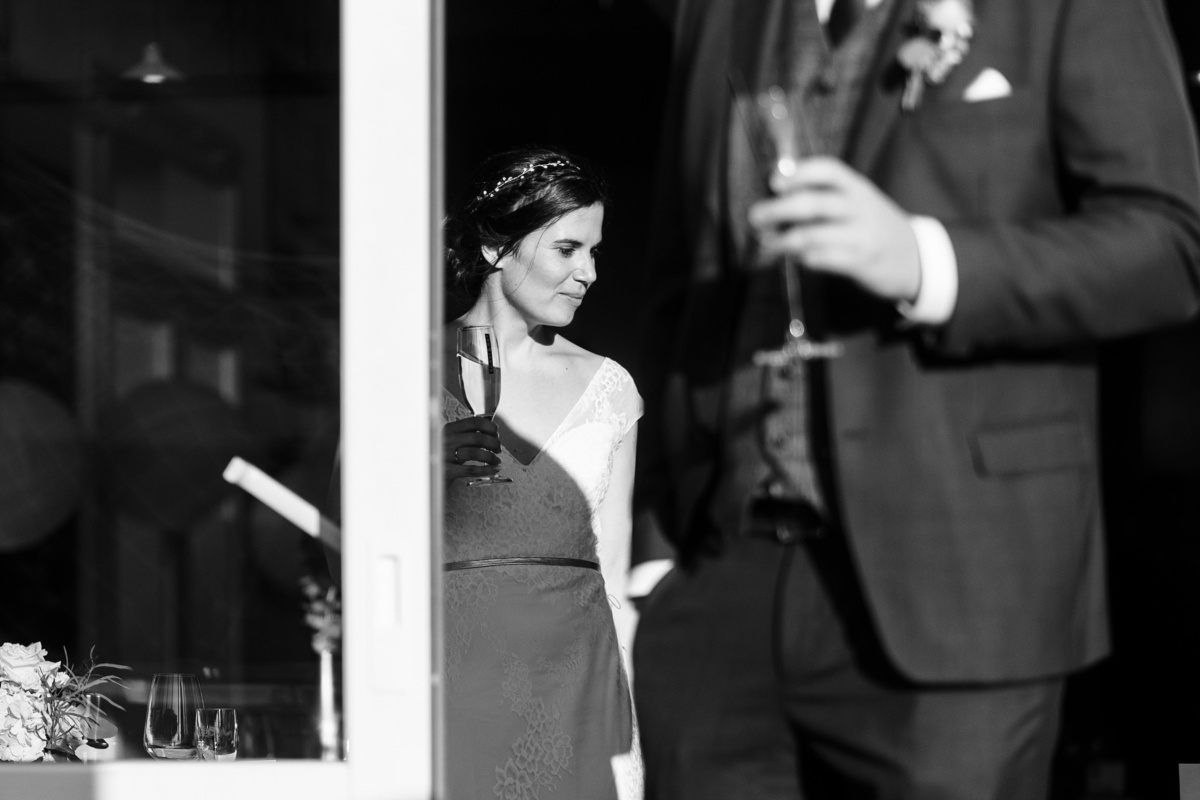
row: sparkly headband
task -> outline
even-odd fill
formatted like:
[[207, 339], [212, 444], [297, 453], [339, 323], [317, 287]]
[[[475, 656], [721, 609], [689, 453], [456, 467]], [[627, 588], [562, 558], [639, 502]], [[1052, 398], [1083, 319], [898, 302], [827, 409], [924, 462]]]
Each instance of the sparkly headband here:
[[492, 189], [481, 192], [473, 201], [477, 203], [493, 197], [503, 188], [509, 184], [520, 180], [536, 170], [543, 170], [555, 167], [575, 167], [571, 162], [562, 160], [528, 165], [517, 174], [503, 178], [497, 182]]

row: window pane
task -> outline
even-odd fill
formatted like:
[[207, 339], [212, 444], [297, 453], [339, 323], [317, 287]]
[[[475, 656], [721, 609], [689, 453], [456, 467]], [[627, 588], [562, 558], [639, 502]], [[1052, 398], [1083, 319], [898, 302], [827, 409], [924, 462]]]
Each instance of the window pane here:
[[[130, 666], [121, 687], [101, 688], [125, 709], [111, 709], [110, 748], [82, 751], [95, 758], [149, 759], [142, 740], [151, 680], [156, 673], [183, 672], [197, 676], [206, 705], [238, 708], [240, 759], [340, 759], [342, 738], [334, 726], [322, 740], [321, 709], [336, 710], [341, 690], [335, 622], [319, 613], [338, 592], [324, 545], [222, 473], [237, 456], [338, 524], [334, 476], [341, 428], [339, 6], [336, 0], [203, 3], [42, 0], [4, 5], [0, 49], [0, 578], [9, 606], [0, 619], [0, 642], [43, 645], [49, 658], [80, 666], [94, 646], [97, 660]], [[322, 661], [333, 670], [322, 705]]]

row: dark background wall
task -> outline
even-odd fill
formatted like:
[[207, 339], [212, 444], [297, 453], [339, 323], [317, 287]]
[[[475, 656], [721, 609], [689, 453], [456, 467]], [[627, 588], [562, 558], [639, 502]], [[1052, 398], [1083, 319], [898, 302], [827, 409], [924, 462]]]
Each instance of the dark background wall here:
[[[1110, 555], [1110, 578], [1115, 652], [1113, 658], [1073, 680], [1069, 697], [1065, 755], [1077, 762], [1091, 760], [1093, 780], [1103, 785], [1105, 773], [1115, 781], [1124, 766], [1128, 797], [1177, 797], [1176, 764], [1200, 762], [1200, 732], [1192, 721], [1200, 704], [1200, 638], [1194, 633], [1196, 612], [1200, 607], [1200, 324], [1193, 324], [1126, 341], [1112, 343], [1104, 352], [1102, 379], [1102, 415]], [[1194, 113], [1200, 103], [1200, 7], [1192, 0], [1169, 0], [1168, 4]]]
[[476, 165], [491, 153], [513, 146], [536, 143], [560, 146], [594, 161], [611, 181], [615, 194], [606, 215], [604, 244], [598, 282], [572, 328], [574, 339], [628, 364], [636, 353], [634, 313], [638, 308], [637, 271], [647, 268], [643, 247], [649, 233], [652, 180], [657, 159], [657, 138], [670, 55], [670, 30], [666, 11], [645, 0], [505, 0], [498, 2], [449, 0], [446, 4], [446, 91], [445, 125], [447, 197], [452, 199], [463, 189]]

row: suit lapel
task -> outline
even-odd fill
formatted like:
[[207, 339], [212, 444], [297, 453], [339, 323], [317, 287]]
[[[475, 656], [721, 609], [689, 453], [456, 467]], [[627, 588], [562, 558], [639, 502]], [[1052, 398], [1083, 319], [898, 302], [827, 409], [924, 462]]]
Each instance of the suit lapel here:
[[733, 44], [726, 67], [727, 74], [720, 76], [726, 96], [730, 98], [726, 111], [729, 115], [722, 136], [720, 155], [722, 160], [721, 185], [722, 212], [728, 236], [725, 243], [731, 263], [743, 265], [752, 251], [747, 215], [748, 205], [766, 192], [765, 181], [769, 166], [759, 140], [760, 124], [755, 103], [757, 92], [778, 81], [777, 70], [780, 26], [786, 17], [783, 13], [788, 0], [766, 0], [762, 2], [740, 5], [732, 18], [731, 40]]
[[786, 19], [784, 12], [788, 0], [766, 0], [765, 2], [740, 4], [734, 16], [735, 32], [734, 38], [735, 44], [730, 60], [730, 69], [736, 79], [743, 82], [753, 94], [780, 79], [774, 73], [781, 33], [778, 29]]
[[906, 34], [905, 28], [915, 12], [916, 0], [895, 0], [889, 12], [890, 16], [865, 83], [854, 125], [848, 138], [847, 162], [860, 172], [870, 175], [876, 159], [898, 121], [901, 113], [900, 100], [905, 78], [894, 57]]
[[[890, 18], [863, 92], [854, 127], [850, 134], [846, 151], [848, 163], [864, 174], [871, 175], [882, 150], [901, 117], [900, 100], [906, 76], [896, 62], [896, 54], [906, 37], [908, 24], [916, 12], [917, 0], [896, 0], [890, 12]], [[971, 49], [963, 63], [954, 68], [945, 84], [938, 87], [926, 87], [927, 94], [937, 90], [944, 92], [959, 90], [958, 83], [970, 79], [980, 59], [979, 36], [989, 4], [986, 0], [974, 0], [976, 27]], [[1016, 58], [1015, 68], [1024, 67], [1024, 61]], [[1005, 5], [999, 4], [992, 11], [1002, 11]]]

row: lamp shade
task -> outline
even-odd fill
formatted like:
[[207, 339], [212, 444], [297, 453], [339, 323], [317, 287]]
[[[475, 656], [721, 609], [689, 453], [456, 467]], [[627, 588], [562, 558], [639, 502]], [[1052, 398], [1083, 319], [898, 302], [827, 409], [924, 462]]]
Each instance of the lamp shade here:
[[54, 532], [76, 510], [81, 496], [84, 467], [84, 450], [76, 421], [68, 409], [56, 398], [33, 384], [17, 380], [2, 380], [0, 384], [0, 553], [16, 552], [36, 545]]
[[168, 530], [185, 530], [200, 520], [232, 491], [222, 477], [223, 470], [233, 456], [247, 453], [250, 444], [237, 413], [213, 389], [181, 381], [164, 380], [143, 384], [102, 414], [99, 436], [102, 455], [101, 481], [108, 501], [129, 515]]
[[137, 80], [147, 83], [161, 83], [168, 80], [182, 80], [183, 74], [165, 62], [157, 43], [152, 42], [147, 44], [141, 60], [122, 74], [125, 79]]

